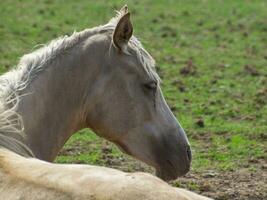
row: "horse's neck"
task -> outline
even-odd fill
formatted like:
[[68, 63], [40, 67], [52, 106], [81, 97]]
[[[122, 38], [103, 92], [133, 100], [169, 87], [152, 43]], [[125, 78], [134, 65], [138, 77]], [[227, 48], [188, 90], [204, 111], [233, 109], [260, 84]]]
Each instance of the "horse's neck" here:
[[81, 114], [82, 109], [83, 91], [81, 86], [85, 86], [80, 82], [83, 81], [82, 75], [84, 72], [77, 66], [73, 66], [81, 64], [69, 56], [68, 56], [62, 61], [57, 63], [58, 66], [50, 66], [41, 72], [29, 83], [27, 88], [22, 92], [26, 94], [22, 97], [18, 107], [18, 112], [22, 117], [25, 129], [27, 146], [32, 150], [36, 157], [45, 160], [50, 161], [54, 160], [59, 151], [70, 136], [79, 129], [83, 128], [82, 113]]

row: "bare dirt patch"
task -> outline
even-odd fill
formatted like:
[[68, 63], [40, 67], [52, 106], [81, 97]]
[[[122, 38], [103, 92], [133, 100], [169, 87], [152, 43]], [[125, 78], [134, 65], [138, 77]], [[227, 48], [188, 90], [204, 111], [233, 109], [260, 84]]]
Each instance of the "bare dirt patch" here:
[[184, 76], [193, 75], [195, 75], [197, 73], [196, 66], [195, 64], [194, 64], [192, 59], [190, 59], [186, 61], [185, 66], [180, 69], [180, 74]]
[[256, 171], [252, 171], [248, 169], [238, 169], [237, 171], [219, 172], [212, 172], [196, 173], [192, 172], [182, 178], [180, 178], [172, 183], [176, 186], [184, 187], [202, 194], [213, 198], [217, 200], [263, 200], [267, 199], [267, 176], [266, 169], [257, 169]]
[[261, 74], [259, 72], [254, 66], [250, 65], [245, 65], [244, 68], [245, 73], [250, 75], [253, 76], [258, 76]]

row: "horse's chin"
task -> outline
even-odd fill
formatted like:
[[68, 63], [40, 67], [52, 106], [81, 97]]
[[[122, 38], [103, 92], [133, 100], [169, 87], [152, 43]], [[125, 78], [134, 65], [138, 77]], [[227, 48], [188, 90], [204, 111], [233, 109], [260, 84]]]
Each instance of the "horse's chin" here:
[[169, 173], [167, 173], [159, 169], [156, 169], [156, 176], [161, 179], [165, 181], [169, 181], [174, 180], [177, 178], [177, 175], [173, 175]]

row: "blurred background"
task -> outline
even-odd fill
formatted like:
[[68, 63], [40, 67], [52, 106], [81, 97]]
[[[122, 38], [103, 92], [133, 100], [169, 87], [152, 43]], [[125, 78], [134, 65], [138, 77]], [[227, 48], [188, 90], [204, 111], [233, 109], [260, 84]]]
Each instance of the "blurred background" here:
[[[193, 164], [191, 170], [186, 176], [170, 183], [175, 186], [181, 187], [207, 195], [219, 200], [239, 200], [267, 199], [267, 0], [146, 0], [113, 1], [99, 0], [95, 1], [89, 0], [3, 0], [0, 4], [0, 72], [3, 73], [15, 66], [21, 56], [32, 51], [35, 45], [46, 43], [57, 37], [106, 23], [115, 14], [114, 10], [119, 9], [125, 4], [129, 6], [134, 26], [134, 33], [157, 61], [157, 70], [163, 81], [162, 88], [168, 103], [187, 133], [193, 148]], [[123, 154], [112, 144], [98, 137], [89, 130], [85, 129], [72, 137], [65, 146], [56, 161], [60, 163], [83, 163], [107, 166], [127, 171], [145, 171], [153, 173], [151, 168]]]

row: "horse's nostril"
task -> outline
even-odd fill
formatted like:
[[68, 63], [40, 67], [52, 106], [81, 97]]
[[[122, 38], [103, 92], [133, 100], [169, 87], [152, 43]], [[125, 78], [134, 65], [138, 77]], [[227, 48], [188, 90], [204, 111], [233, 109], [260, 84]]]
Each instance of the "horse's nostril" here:
[[187, 156], [189, 161], [191, 162], [192, 158], [192, 155], [190, 146], [188, 146], [186, 152], [187, 150]]

